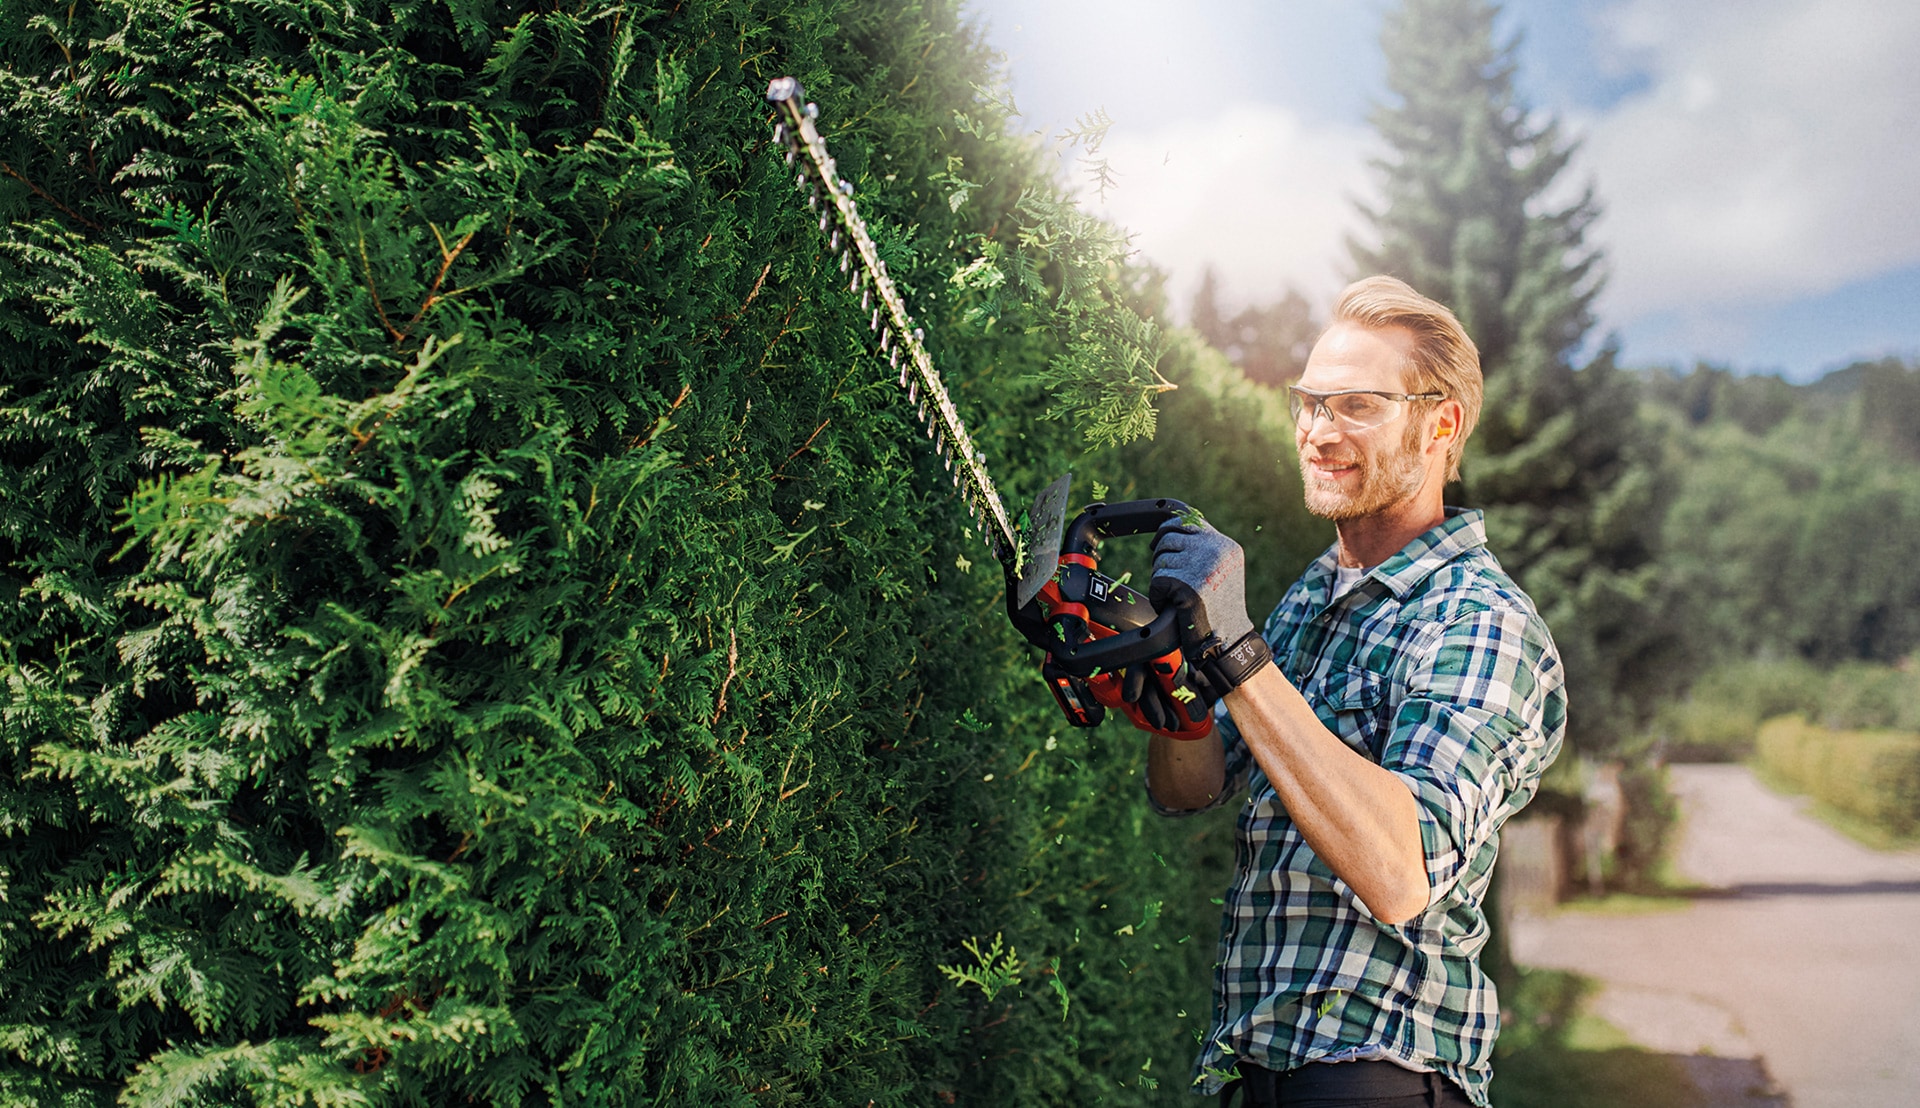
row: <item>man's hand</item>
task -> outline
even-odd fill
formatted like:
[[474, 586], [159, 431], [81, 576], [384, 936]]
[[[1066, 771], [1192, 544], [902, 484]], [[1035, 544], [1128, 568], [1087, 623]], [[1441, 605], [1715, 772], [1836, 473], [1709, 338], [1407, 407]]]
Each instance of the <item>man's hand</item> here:
[[1261, 667], [1271, 662], [1271, 652], [1248, 616], [1245, 599], [1245, 556], [1241, 546], [1202, 520], [1173, 519], [1159, 528], [1153, 543], [1154, 565], [1148, 600], [1156, 611], [1176, 608], [1183, 614], [1180, 625], [1182, 648], [1188, 660], [1206, 678], [1216, 699], [1239, 685]]
[[1170, 605], [1183, 609], [1188, 618], [1181, 625], [1182, 643], [1190, 652], [1204, 645], [1211, 637], [1230, 645], [1254, 629], [1245, 604], [1245, 555], [1240, 545], [1203, 521], [1188, 522], [1177, 518], [1159, 527], [1153, 542], [1154, 564], [1148, 599], [1157, 612]]

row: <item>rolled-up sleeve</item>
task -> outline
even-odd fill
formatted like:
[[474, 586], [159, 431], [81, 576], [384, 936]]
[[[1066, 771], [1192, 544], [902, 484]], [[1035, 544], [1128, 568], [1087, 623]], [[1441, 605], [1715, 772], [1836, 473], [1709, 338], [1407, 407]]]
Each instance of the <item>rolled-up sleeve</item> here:
[[1431, 625], [1411, 645], [1406, 696], [1395, 713], [1380, 764], [1404, 780], [1417, 799], [1430, 888], [1429, 907], [1443, 899], [1505, 821], [1533, 797], [1545, 769], [1558, 752], [1565, 729], [1565, 704], [1561, 663], [1543, 620], [1525, 608], [1494, 606]]

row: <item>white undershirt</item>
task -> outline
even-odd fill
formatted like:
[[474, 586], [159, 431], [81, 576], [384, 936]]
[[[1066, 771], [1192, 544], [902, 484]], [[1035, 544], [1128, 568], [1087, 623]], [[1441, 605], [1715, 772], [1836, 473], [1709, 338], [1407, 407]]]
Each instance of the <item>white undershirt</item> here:
[[1366, 567], [1349, 567], [1336, 565], [1336, 571], [1334, 577], [1331, 596], [1331, 600], [1336, 600], [1352, 589], [1364, 575], [1366, 571]]

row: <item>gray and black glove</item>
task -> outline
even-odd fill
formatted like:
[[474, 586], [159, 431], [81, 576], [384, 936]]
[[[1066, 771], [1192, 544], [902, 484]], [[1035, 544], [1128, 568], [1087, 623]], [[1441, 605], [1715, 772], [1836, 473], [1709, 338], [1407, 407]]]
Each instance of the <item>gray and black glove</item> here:
[[1173, 519], [1159, 528], [1153, 543], [1154, 565], [1148, 600], [1156, 612], [1174, 608], [1181, 611], [1181, 647], [1190, 665], [1204, 677], [1215, 701], [1273, 661], [1270, 648], [1248, 617], [1245, 599], [1245, 555], [1240, 545], [1201, 520]]
[[1185, 709], [1168, 694], [1150, 672], [1151, 662], [1145, 661], [1121, 670], [1121, 697], [1128, 703], [1136, 705], [1147, 724], [1162, 731], [1173, 731], [1181, 728], [1183, 716], [1199, 723], [1199, 718], [1190, 717]]

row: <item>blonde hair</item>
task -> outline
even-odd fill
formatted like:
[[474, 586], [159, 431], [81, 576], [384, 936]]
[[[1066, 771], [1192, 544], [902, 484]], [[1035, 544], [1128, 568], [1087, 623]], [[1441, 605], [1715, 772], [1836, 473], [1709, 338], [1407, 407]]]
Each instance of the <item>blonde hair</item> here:
[[1448, 481], [1458, 480], [1460, 456], [1479, 416], [1482, 402], [1483, 379], [1478, 350], [1453, 313], [1444, 305], [1420, 294], [1402, 280], [1383, 275], [1361, 279], [1344, 289], [1333, 308], [1331, 323], [1347, 322], [1372, 329], [1403, 327], [1411, 332], [1415, 341], [1407, 363], [1414, 376], [1408, 392], [1440, 392], [1462, 405], [1461, 425], [1448, 449]]

